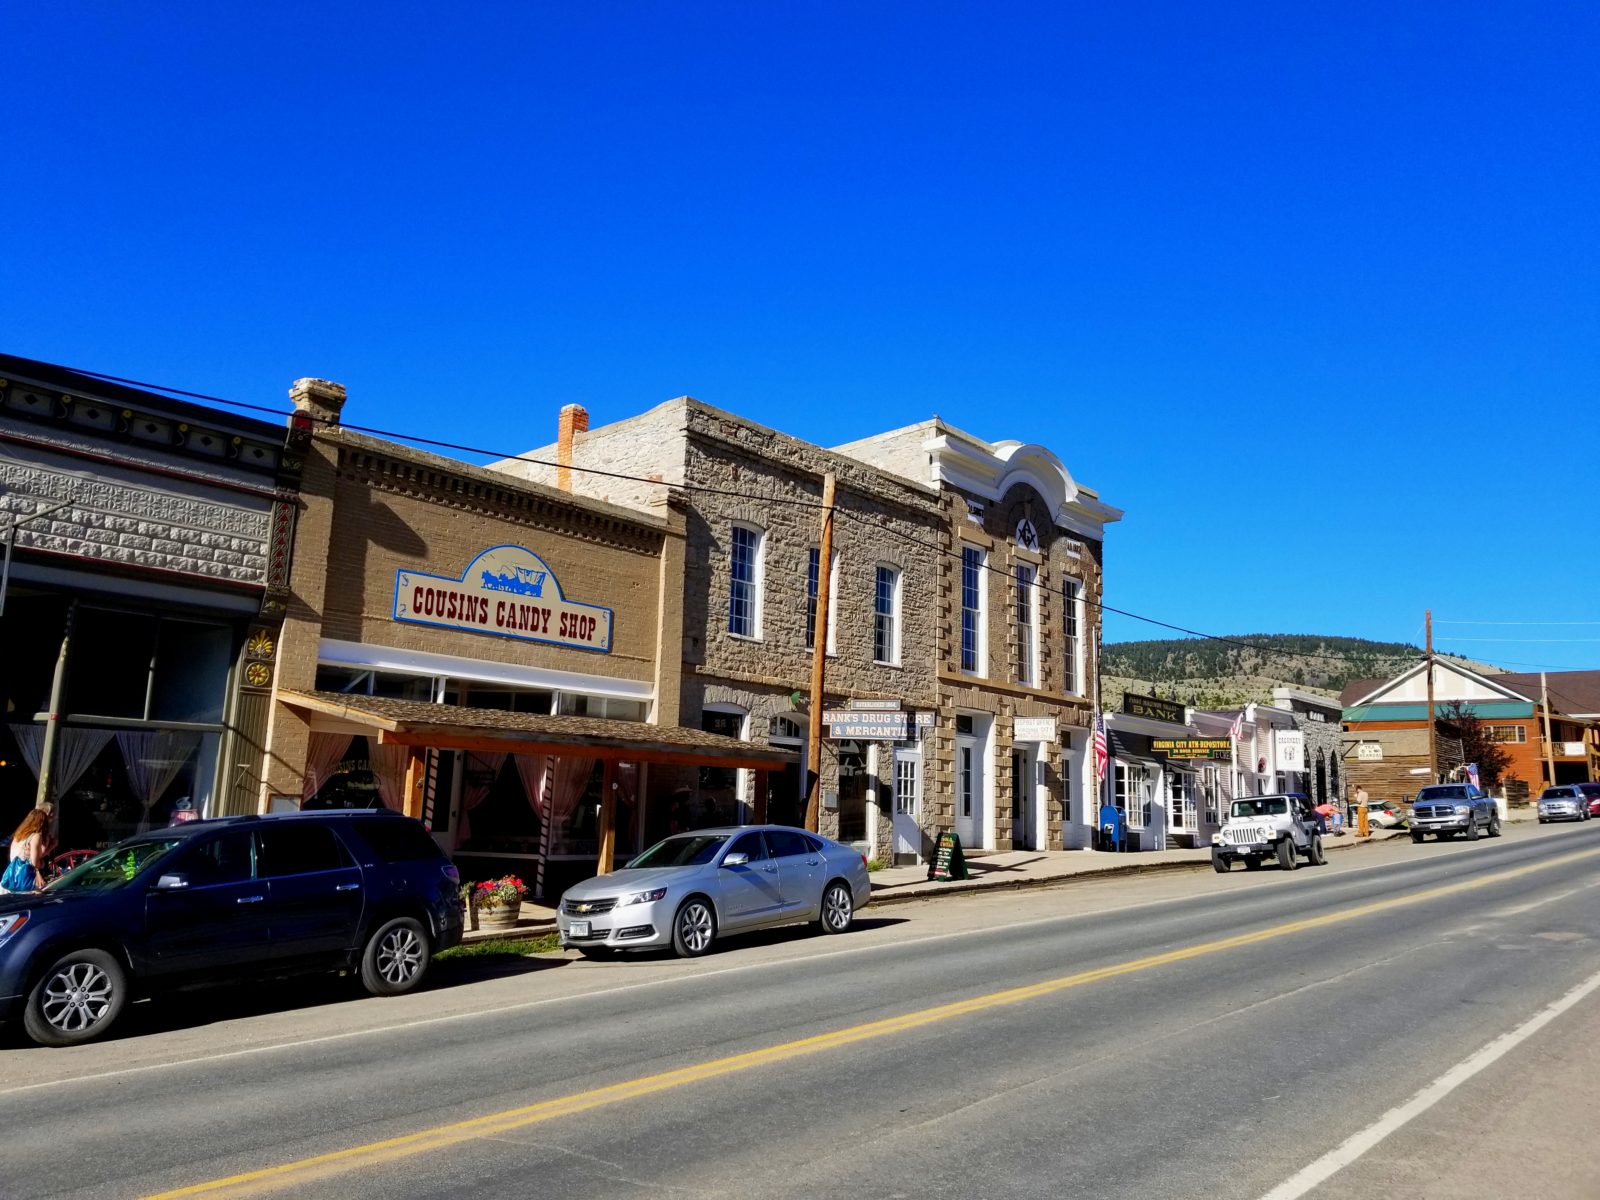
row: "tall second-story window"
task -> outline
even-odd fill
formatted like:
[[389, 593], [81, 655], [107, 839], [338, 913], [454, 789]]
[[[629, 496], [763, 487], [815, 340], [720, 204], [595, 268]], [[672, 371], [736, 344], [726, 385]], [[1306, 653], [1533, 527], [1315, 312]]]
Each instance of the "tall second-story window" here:
[[815, 646], [816, 604], [819, 592], [820, 570], [820, 547], [810, 547], [808, 554], [808, 560], [806, 594], [806, 629], [805, 646], [809, 649]]
[[1062, 610], [1063, 632], [1063, 690], [1071, 694], [1080, 695], [1084, 694], [1082, 649], [1080, 639], [1082, 595], [1082, 581], [1067, 577], [1063, 582], [1063, 601]]
[[[813, 649], [815, 644], [816, 606], [820, 582], [820, 548], [811, 546], [808, 553], [806, 596], [806, 649]], [[825, 648], [827, 655], [837, 654], [836, 641], [838, 598], [838, 581], [840, 573], [840, 554], [834, 553], [831, 557], [827, 638]]]
[[983, 598], [982, 575], [984, 567], [984, 552], [976, 547], [964, 546], [962, 552], [961, 598], [961, 670], [979, 674], [983, 637]]
[[900, 651], [899, 606], [900, 572], [893, 567], [880, 565], [876, 569], [874, 609], [874, 662], [897, 665]]
[[736, 524], [732, 529], [730, 552], [730, 598], [728, 628], [731, 634], [753, 638], [761, 637], [761, 586], [763, 538], [760, 529]]
[[1016, 626], [1018, 646], [1017, 682], [1026, 686], [1033, 686], [1037, 678], [1037, 655], [1038, 645], [1035, 596], [1035, 568], [1027, 564], [1017, 564], [1014, 569]]

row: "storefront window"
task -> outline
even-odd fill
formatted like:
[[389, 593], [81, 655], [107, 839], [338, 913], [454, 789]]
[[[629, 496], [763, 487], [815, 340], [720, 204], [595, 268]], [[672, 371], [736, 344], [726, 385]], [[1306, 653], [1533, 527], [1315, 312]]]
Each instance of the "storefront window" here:
[[84, 607], [79, 610], [72, 634], [66, 696], [66, 707], [75, 714], [138, 719], [212, 723], [221, 721], [235, 633], [227, 625]]
[[58, 730], [56, 766], [60, 821], [60, 850], [99, 849], [145, 829], [162, 827], [202, 817], [215, 772], [221, 738], [219, 733], [146, 729], [108, 729], [68, 725]]

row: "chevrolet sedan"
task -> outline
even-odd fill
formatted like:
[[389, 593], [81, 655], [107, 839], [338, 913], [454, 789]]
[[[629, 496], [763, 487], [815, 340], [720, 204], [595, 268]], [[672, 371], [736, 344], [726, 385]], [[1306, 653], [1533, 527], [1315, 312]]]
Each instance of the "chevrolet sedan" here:
[[807, 921], [829, 934], [844, 933], [852, 924], [855, 912], [871, 898], [866, 860], [853, 849], [811, 832], [780, 826], [739, 826], [706, 829], [670, 836], [633, 859], [626, 868], [578, 883], [563, 895], [557, 918], [561, 942], [595, 958], [617, 951], [670, 947], [682, 957], [705, 955], [719, 935]]

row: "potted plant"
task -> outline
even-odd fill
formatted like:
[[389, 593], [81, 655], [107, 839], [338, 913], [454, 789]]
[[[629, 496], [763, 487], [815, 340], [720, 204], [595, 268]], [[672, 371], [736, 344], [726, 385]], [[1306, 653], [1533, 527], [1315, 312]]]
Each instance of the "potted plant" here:
[[494, 879], [479, 881], [471, 886], [469, 903], [477, 916], [477, 927], [485, 929], [512, 929], [518, 921], [522, 901], [527, 891], [526, 885], [519, 877], [508, 875]]

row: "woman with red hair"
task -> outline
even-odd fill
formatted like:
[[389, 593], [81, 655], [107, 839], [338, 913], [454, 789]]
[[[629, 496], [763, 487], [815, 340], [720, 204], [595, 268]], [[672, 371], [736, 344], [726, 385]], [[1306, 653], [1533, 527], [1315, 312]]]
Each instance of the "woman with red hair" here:
[[42, 890], [45, 885], [44, 869], [53, 840], [51, 830], [51, 807], [47, 804], [36, 807], [26, 815], [12, 835], [8, 865], [0, 878], [0, 892], [15, 893]]

